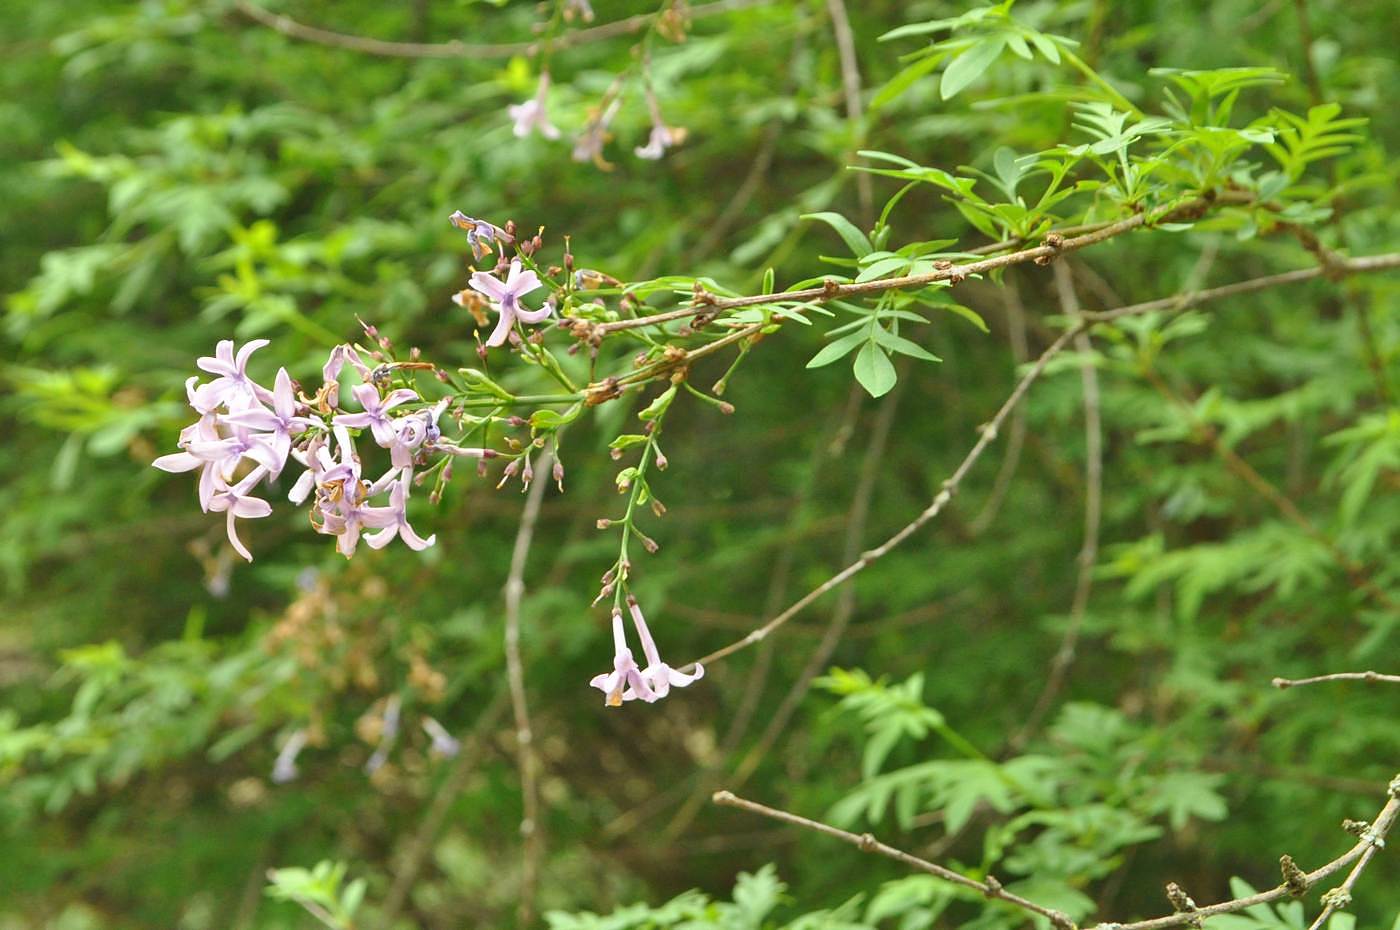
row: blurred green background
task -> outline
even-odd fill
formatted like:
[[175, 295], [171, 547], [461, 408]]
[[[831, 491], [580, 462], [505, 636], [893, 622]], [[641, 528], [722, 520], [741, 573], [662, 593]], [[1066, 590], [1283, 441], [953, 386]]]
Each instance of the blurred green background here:
[[[445, 363], [472, 364], [474, 325], [452, 301], [469, 261], [452, 210], [570, 236], [580, 263], [630, 281], [667, 273], [705, 274], [750, 291], [773, 266], [781, 283], [818, 274], [840, 242], [800, 213], [865, 210], [850, 162], [871, 147], [939, 167], [988, 166], [999, 145], [1032, 152], [1072, 138], [1062, 90], [1084, 83], [1076, 72], [1006, 55], [967, 92], [943, 101], [931, 77], [851, 123], [828, 3], [784, 0], [696, 12], [684, 42], [655, 38], [650, 69], [666, 119], [689, 135], [660, 162], [633, 157], [649, 130], [629, 34], [555, 50], [550, 109], [566, 140], [514, 139], [504, 108], [533, 95], [539, 61], [520, 54], [385, 58], [286, 36], [219, 0], [19, 2], [0, 24], [0, 347], [0, 585], [0, 929], [313, 927], [315, 917], [264, 894], [266, 870], [340, 861], [365, 888], [355, 927], [515, 927], [521, 886], [520, 785], [505, 693], [501, 594], [524, 498], [465, 477], [414, 521], [438, 546], [339, 556], [288, 507], [246, 531], [258, 561], [246, 566], [228, 551], [220, 518], [199, 514], [189, 482], [149, 468], [187, 421], [182, 382], [219, 338], [271, 338], [254, 370], [313, 376], [333, 343], [358, 337], [357, 315]], [[1400, 277], [1295, 286], [1099, 344], [1105, 454], [1103, 538], [1079, 656], [1047, 719], [1021, 748], [1006, 745], [1031, 714], [1071, 609], [1086, 487], [1079, 374], [1067, 363], [1034, 389], [1013, 438], [993, 448], [940, 520], [761, 646], [714, 665], [704, 681], [653, 706], [607, 711], [586, 683], [608, 660], [606, 614], [588, 606], [614, 543], [593, 525], [616, 505], [606, 445], [629, 410], [601, 407], [565, 447], [567, 494], [547, 494], [526, 575], [523, 654], [543, 783], [538, 907], [558, 927], [674, 926], [644, 907], [609, 923], [567, 915], [663, 901], [692, 888], [727, 902], [737, 876], [772, 863], [787, 892], [761, 876], [696, 926], [927, 927], [1024, 925], [1019, 913], [948, 899], [891, 863], [706, 802], [720, 786], [1024, 883], [1069, 909], [1111, 920], [1163, 912], [1162, 883], [1176, 879], [1201, 903], [1228, 895], [1231, 877], [1272, 887], [1281, 852], [1312, 868], [1348, 847], [1339, 820], [1375, 816], [1400, 757], [1400, 690], [1351, 683], [1278, 693], [1268, 679], [1395, 664], [1400, 586]], [[1016, 363], [1054, 338], [1052, 270], [1027, 266], [959, 291], [989, 332], [949, 313], [921, 337], [944, 364], [908, 367], [892, 402], [854, 391], [847, 365], [804, 370], [824, 327], [769, 338], [729, 383], [733, 417], [691, 402], [670, 415], [657, 554], [639, 564], [636, 588], [669, 654], [689, 658], [726, 644], [833, 573], [849, 548], [874, 545], [924, 507], [1012, 386]], [[1400, 248], [1397, 24], [1393, 2], [1085, 2], [1018, 3], [1017, 18], [1082, 42], [1079, 54], [1146, 110], [1161, 112], [1162, 84], [1147, 69], [1275, 66], [1295, 79], [1241, 96], [1250, 116], [1333, 101], [1369, 122], [1359, 143], [1315, 172], [1337, 208], [1318, 233], [1333, 247], [1363, 255]], [[1132, 236], [1084, 253], [1075, 277], [1085, 306], [1098, 309], [1310, 264], [1297, 241], [1204, 222], [1189, 232]], [[285, 0], [274, 10], [327, 29], [403, 42], [525, 43], [550, 12], [529, 2]], [[1056, 786], [1036, 804], [1009, 798], [992, 762], [917, 770], [898, 785], [861, 773], [869, 732], [833, 691], [866, 694], [877, 722], [913, 718], [920, 698], [981, 752]], [[866, 105], [922, 40], [878, 41], [892, 27], [965, 11], [959, 4], [868, 2], [849, 7]], [[1152, 380], [1162, 379], [1326, 536], [1306, 534], [1216, 454]], [[603, 169], [571, 161], [569, 140], [620, 73], [632, 74]], [[893, 216], [904, 238], [985, 239], [935, 193], [913, 192]], [[1400, 865], [1386, 852], [1357, 887], [1358, 926], [1383, 928], [1400, 916]], [[405, 694], [405, 730], [385, 768], [366, 776], [388, 694]], [[958, 759], [949, 742], [929, 736], [894, 743], [884, 771]], [[312, 735], [293, 783], [268, 779], [281, 740], [304, 724]], [[435, 758], [417, 722], [429, 714], [466, 742], [457, 760]], [[862, 668], [885, 687], [839, 677], [796, 689], [815, 653], [821, 667]], [[1283, 911], [1236, 918], [1235, 928], [1304, 926]], [[656, 8], [599, 0], [595, 26]], [[851, 531], [862, 469], [869, 470], [869, 515]], [[1358, 588], [1342, 562], [1362, 566], [1380, 601]], [[850, 623], [828, 657], [821, 646], [833, 620]], [[876, 177], [876, 207], [899, 187]]]

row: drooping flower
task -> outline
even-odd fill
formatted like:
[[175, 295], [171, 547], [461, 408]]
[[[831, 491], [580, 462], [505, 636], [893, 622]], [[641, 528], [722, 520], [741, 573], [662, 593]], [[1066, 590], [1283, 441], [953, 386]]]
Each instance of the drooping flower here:
[[577, 138], [572, 153], [572, 159], [576, 162], [591, 162], [602, 170], [611, 170], [613, 166], [602, 157], [603, 146], [610, 137], [609, 127], [620, 106], [621, 98], [615, 96], [599, 115], [588, 124]]
[[640, 673], [657, 699], [667, 696], [671, 687], [684, 687], [703, 677], [704, 671], [703, 666], [696, 664], [694, 673], [688, 675], [671, 667], [661, 660], [657, 648], [635, 597], [629, 594], [627, 598], [628, 607], [648, 664]]
[[566, 0], [563, 14], [565, 21], [571, 21], [576, 15], [585, 22], [592, 22], [595, 16], [590, 0]]
[[372, 775], [383, 766], [397, 737], [400, 717], [401, 701], [399, 695], [395, 694], [387, 698], [382, 719], [379, 743], [365, 766], [366, 773]]
[[612, 628], [615, 650], [613, 672], [596, 675], [590, 682], [590, 686], [603, 691], [606, 706], [619, 706], [626, 700], [633, 700], [639, 697], [651, 703], [656, 698], [640, 671], [626, 642], [621, 610], [614, 608], [612, 615]]
[[271, 402], [272, 393], [247, 376], [246, 367], [253, 352], [270, 343], [265, 338], [248, 342], [235, 354], [233, 340], [222, 340], [217, 344], [215, 356], [200, 357], [196, 362], [198, 367], [217, 376], [214, 380], [197, 388], [198, 402], [194, 404], [197, 410], [205, 412], [224, 404], [231, 412], [244, 409], [260, 401]]
[[411, 470], [405, 469], [390, 489], [390, 502], [388, 507], [376, 507], [366, 508], [365, 521], [367, 525], [376, 525], [382, 527], [378, 532], [366, 536], [365, 541], [371, 548], [378, 549], [384, 548], [397, 536], [403, 539], [404, 543], [416, 551], [421, 551], [435, 544], [435, 534], [425, 539], [421, 538], [408, 523], [406, 509], [410, 483], [412, 475]]
[[651, 117], [652, 125], [647, 144], [634, 149], [635, 154], [642, 159], [659, 160], [669, 148], [683, 142], [687, 131], [680, 127], [671, 127], [666, 125], [661, 114], [659, 104], [653, 92], [648, 87], [647, 94], [647, 102]]
[[308, 738], [305, 729], [298, 729], [289, 736], [275, 760], [270, 779], [277, 784], [284, 784], [295, 779], [298, 773], [296, 761], [299, 754], [306, 744]]
[[253, 497], [249, 493], [253, 486], [265, 476], [266, 468], [258, 467], [234, 486], [224, 485], [215, 490], [209, 501], [208, 511], [226, 513], [226, 529], [229, 540], [235, 550], [247, 561], [252, 561], [252, 555], [237, 535], [236, 518], [255, 519], [269, 516], [272, 511], [271, 505], [265, 500]]
[[327, 394], [327, 402], [333, 407], [339, 404], [339, 387], [338, 378], [344, 366], [348, 363], [359, 373], [363, 381], [370, 382], [372, 374], [371, 369], [360, 357], [354, 345], [342, 344], [333, 348], [323, 368], [323, 380], [328, 387]]
[[532, 324], [541, 322], [549, 316], [553, 308], [547, 304], [538, 310], [527, 310], [519, 299], [543, 286], [534, 270], [522, 270], [520, 259], [512, 259], [505, 282], [487, 272], [474, 272], [471, 278], [471, 287], [489, 298], [499, 315], [498, 323], [484, 343], [489, 347], [499, 346], [505, 342], [517, 319], [522, 322]]
[[417, 393], [409, 389], [396, 389], [382, 399], [375, 384], [368, 383], [355, 386], [352, 392], [362, 407], [364, 412], [356, 414], [341, 414], [333, 418], [333, 425], [354, 428], [370, 428], [377, 444], [387, 448], [393, 444], [395, 437], [395, 428], [388, 415], [391, 410], [401, 404], [418, 398]]
[[269, 470], [270, 477], [276, 477], [284, 465], [290, 451], [292, 435], [323, 425], [313, 418], [298, 415], [297, 411], [301, 406], [296, 399], [291, 380], [285, 368], [280, 368], [276, 378], [271, 409], [258, 404], [247, 409], [227, 416], [224, 421], [236, 427], [264, 431], [260, 439], [271, 451], [275, 466]]
[[508, 113], [513, 122], [513, 131], [515, 136], [521, 138], [527, 136], [533, 131], [537, 131], [546, 138], [552, 140], [559, 138], [560, 132], [549, 120], [545, 105], [546, 98], [550, 82], [550, 74], [546, 71], [541, 74], [535, 97], [523, 103], [508, 106]]
[[515, 242], [514, 236], [502, 228], [488, 222], [467, 216], [458, 209], [449, 218], [453, 225], [466, 232], [469, 245], [478, 260], [491, 252], [493, 242], [509, 246]]
[[459, 753], [461, 745], [459, 740], [451, 736], [448, 732], [438, 721], [431, 717], [425, 716], [421, 722], [421, 726], [430, 738], [433, 752], [443, 757], [450, 758], [454, 757]]

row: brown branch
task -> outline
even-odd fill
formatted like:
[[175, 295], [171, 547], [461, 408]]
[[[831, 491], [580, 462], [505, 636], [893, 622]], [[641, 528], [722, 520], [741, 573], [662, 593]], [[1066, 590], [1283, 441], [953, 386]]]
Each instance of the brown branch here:
[[524, 682], [524, 670], [520, 648], [520, 618], [524, 589], [524, 573], [545, 489], [549, 483], [553, 460], [550, 450], [546, 448], [539, 456], [538, 473], [528, 492], [515, 541], [507, 580], [504, 590], [505, 609], [504, 644], [511, 701], [515, 724], [518, 761], [522, 787], [522, 816], [520, 828], [523, 844], [523, 861], [521, 887], [518, 905], [518, 918], [521, 926], [529, 926], [533, 918], [534, 897], [543, 853], [543, 836], [539, 826], [538, 756], [535, 747]]
[[1350, 680], [1359, 681], [1400, 684], [1400, 675], [1383, 674], [1372, 671], [1344, 672], [1311, 677], [1300, 679], [1288, 679], [1277, 677], [1272, 680], [1272, 685], [1277, 688], [1282, 689], [1318, 683]]
[[[979, 438], [943, 485], [929, 506], [904, 527], [879, 546], [868, 551], [767, 622], [744, 637], [701, 658], [699, 663], [711, 663], [761, 641], [829, 591], [841, 585], [902, 543], [940, 513], [952, 498], [964, 478], [995, 438], [1004, 421], [1053, 358], [1081, 332], [1096, 323], [1104, 323], [1152, 312], [1181, 311], [1215, 300], [1317, 278], [1323, 274], [1323, 268], [1312, 268], [1266, 276], [1206, 290], [1141, 303], [1104, 312], [1084, 313], [1079, 324], [1065, 332], [1048, 347], [1026, 372], [993, 418], [979, 430]], [[1400, 252], [1346, 260], [1344, 270], [1346, 274], [1364, 273], [1400, 267]]]
[[814, 831], [850, 844], [865, 852], [880, 855], [953, 884], [976, 890], [989, 899], [1001, 900], [1050, 920], [1053, 925], [1064, 930], [1073, 930], [1075, 924], [1062, 912], [1042, 906], [1006, 890], [999, 881], [990, 876], [983, 882], [880, 842], [871, 833], [855, 834], [815, 820], [738, 797], [728, 790], [714, 793], [713, 800], [718, 805], [736, 808], [782, 822]]
[[[1373, 822], [1354, 846], [1337, 858], [1315, 870], [1290, 876], [1290, 880], [1270, 890], [1206, 906], [1191, 905], [1168, 916], [1124, 923], [1098, 923], [1093, 930], [1161, 930], [1181, 926], [1198, 926], [1209, 917], [1240, 911], [1295, 895], [1300, 887], [1314, 888], [1321, 881], [1355, 864], [1341, 886], [1324, 895], [1325, 910], [1309, 930], [1316, 930], [1333, 911], [1349, 902], [1352, 888], [1366, 866], [1384, 844], [1384, 839], [1400, 815], [1400, 774], [1388, 786], [1389, 798]], [[980, 881], [880, 842], [870, 833], [856, 834], [785, 811], [740, 798], [728, 791], [719, 791], [712, 798], [717, 805], [733, 807], [839, 839], [865, 851], [884, 856], [953, 884], [977, 890], [990, 899], [1000, 899], [1048, 919], [1057, 927], [1073, 930], [1075, 924], [1065, 915], [1009, 893], [992, 877]]]
[[702, 314], [709, 316], [728, 310], [751, 306], [776, 303], [823, 303], [843, 297], [880, 293], [891, 290], [920, 287], [944, 281], [956, 283], [970, 277], [1014, 265], [1030, 262], [1046, 263], [1063, 254], [1085, 248], [1148, 225], [1198, 217], [1208, 210], [1217, 198], [1198, 198], [1154, 213], [1142, 212], [1121, 220], [1098, 226], [1080, 235], [1047, 234], [1044, 244], [960, 265], [951, 263], [927, 273], [892, 277], [854, 283], [841, 283], [829, 278], [823, 286], [729, 298], [707, 295], [693, 305], [647, 316], [601, 324], [595, 331], [601, 334], [662, 323]]
[[[467, 43], [456, 41], [432, 43], [387, 41], [329, 30], [301, 23], [284, 15], [275, 13], [249, 0], [235, 0], [234, 8], [247, 18], [291, 38], [331, 47], [382, 57], [421, 59], [464, 58], [507, 58], [533, 55], [543, 46], [543, 40], [503, 43]], [[644, 13], [591, 27], [567, 32], [553, 40], [553, 48], [557, 50], [639, 32], [650, 24], [660, 13]], [[687, 17], [696, 18], [727, 13], [767, 4], [772, 0], [718, 0], [688, 8]]]

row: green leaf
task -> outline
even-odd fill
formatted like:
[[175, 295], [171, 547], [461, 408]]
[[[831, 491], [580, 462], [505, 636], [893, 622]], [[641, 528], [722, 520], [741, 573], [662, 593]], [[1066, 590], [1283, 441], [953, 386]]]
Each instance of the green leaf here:
[[840, 214], [832, 212], [818, 212], [820, 213], [803, 214], [801, 219], [816, 220], [826, 223], [837, 232], [856, 257], [862, 257], [872, 252], [874, 248], [866, 235], [862, 232], [849, 220]]
[[872, 397], [880, 397], [892, 389], [897, 381], [897, 374], [894, 366], [875, 342], [871, 341], [866, 343], [857, 355], [853, 368], [856, 379]]
[[951, 62], [943, 73], [940, 88], [940, 94], [943, 100], [950, 99], [982, 75], [1000, 55], [1005, 45], [1005, 37], [999, 34], [979, 40]]
[[806, 368], [810, 369], [822, 367], [831, 364], [848, 354], [868, 338], [866, 332], [858, 330], [842, 337], [824, 347], [807, 363]]
[[916, 343], [908, 339], [894, 334], [880, 327], [876, 327], [873, 334], [874, 340], [882, 346], [894, 352], [928, 361], [941, 362], [941, 358], [932, 354]]

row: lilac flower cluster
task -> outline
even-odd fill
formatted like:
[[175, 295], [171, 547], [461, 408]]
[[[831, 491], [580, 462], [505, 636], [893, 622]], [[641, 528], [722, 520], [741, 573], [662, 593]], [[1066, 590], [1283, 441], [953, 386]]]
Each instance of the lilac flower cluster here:
[[[196, 376], [186, 382], [188, 402], [200, 418], [180, 432], [179, 451], [156, 459], [152, 465], [168, 472], [198, 472], [198, 498], [203, 511], [226, 513], [228, 541], [249, 562], [253, 556], [238, 536], [236, 520], [267, 517], [272, 505], [252, 493], [260, 483], [275, 483], [290, 459], [305, 468], [286, 495], [295, 505], [311, 500], [311, 523], [318, 532], [336, 537], [337, 550], [348, 557], [354, 553], [362, 535], [369, 547], [381, 549], [397, 537], [415, 551], [434, 545], [435, 536], [421, 537], [408, 523], [406, 511], [415, 468], [427, 452], [479, 457], [492, 456], [491, 450], [463, 448], [442, 438], [439, 422], [448, 402], [427, 406], [414, 390], [402, 388], [381, 394], [379, 381], [353, 345], [341, 345], [333, 349], [323, 369], [324, 385], [314, 398], [299, 396], [286, 368], [279, 369], [271, 391], [251, 378], [246, 368], [253, 353], [269, 343], [256, 339], [235, 352], [231, 339], [219, 342], [214, 356], [197, 359], [197, 367], [216, 376], [202, 385]], [[352, 430], [364, 431], [390, 455], [390, 468], [373, 481], [366, 480]], [[341, 410], [338, 376], [347, 364], [356, 370], [364, 381], [351, 390], [359, 412]], [[373, 502], [387, 494], [387, 503]]]

